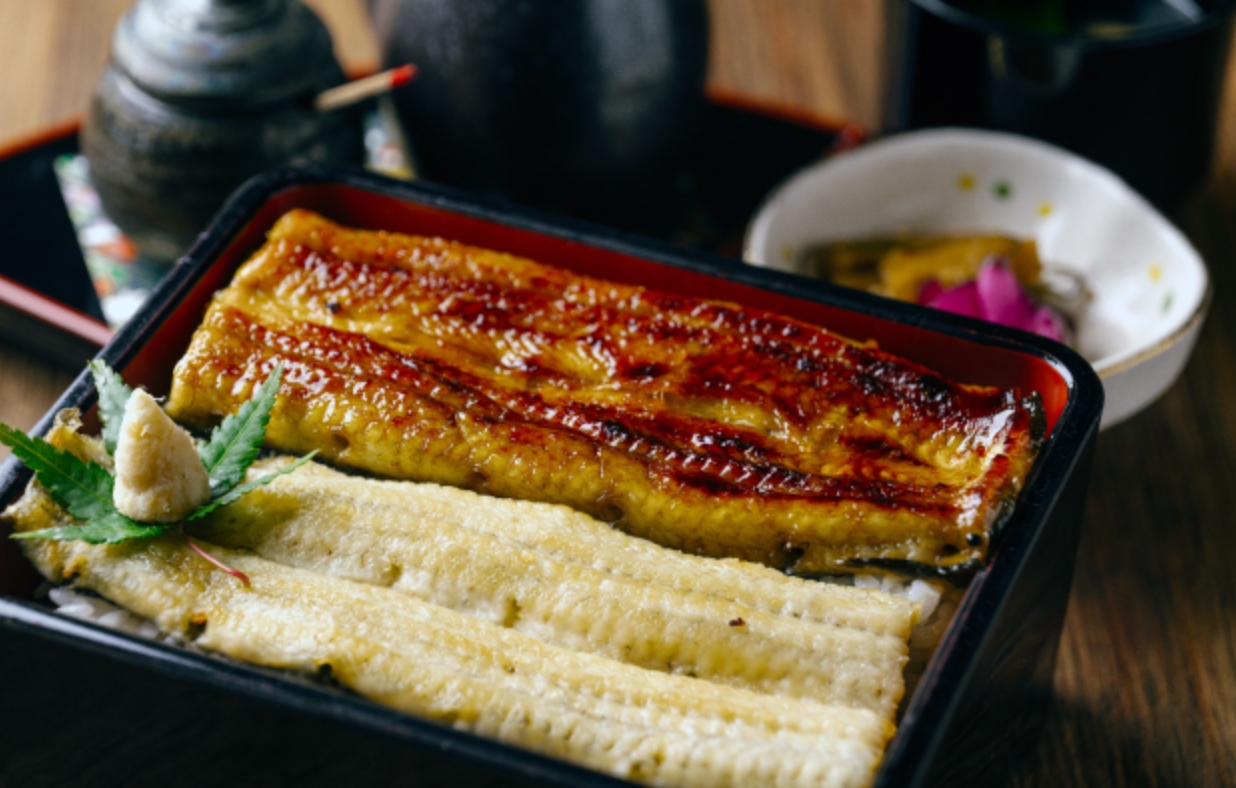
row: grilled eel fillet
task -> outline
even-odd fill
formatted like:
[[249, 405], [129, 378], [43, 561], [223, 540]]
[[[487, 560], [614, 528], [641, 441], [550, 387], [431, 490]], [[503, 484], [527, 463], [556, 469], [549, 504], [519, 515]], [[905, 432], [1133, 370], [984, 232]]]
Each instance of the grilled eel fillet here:
[[391, 477], [440, 483], [507, 497], [564, 503], [660, 544], [707, 556], [732, 556], [802, 573], [847, 571], [867, 562], [911, 562], [943, 570], [969, 567], [985, 557], [991, 531], [1020, 489], [1042, 434], [1035, 402], [1010, 391], [959, 385], [911, 362], [777, 314], [588, 278], [516, 257], [446, 240], [343, 228], [307, 211], [295, 210], [278, 220], [264, 244], [216, 297], [176, 371], [167, 411], [179, 421], [206, 428], [237, 408], [281, 361], [286, 371], [267, 434], [270, 446], [297, 454], [316, 449], [335, 464]]
[[[203, 547], [251, 578], [248, 588], [204, 561], [172, 534], [108, 546], [74, 541], [27, 541], [21, 546], [43, 575], [54, 581], [70, 580], [154, 621], [163, 630], [212, 651], [255, 664], [316, 673], [326, 670], [341, 684], [372, 700], [470, 731], [619, 776], [656, 785], [691, 786], [805, 785], [869, 786], [893, 728], [891, 721], [867, 709], [763, 694], [675, 674], [654, 672], [591, 654], [573, 652], [387, 588], [286, 566], [251, 554], [208, 544]], [[35, 483], [0, 517], [17, 532], [74, 524], [73, 520]]]
[[[193, 524], [194, 535], [229, 548], [247, 550], [278, 563], [379, 586], [388, 587], [565, 648], [594, 653], [647, 668], [693, 676], [766, 693], [870, 709], [891, 720], [903, 692], [910, 631], [917, 619], [917, 604], [903, 598], [862, 589], [806, 581], [746, 562], [702, 558], [672, 551], [629, 536], [568, 507], [493, 498], [437, 485], [362, 479], [310, 463]], [[250, 475], [271, 472], [289, 458], [273, 458], [256, 464]]]

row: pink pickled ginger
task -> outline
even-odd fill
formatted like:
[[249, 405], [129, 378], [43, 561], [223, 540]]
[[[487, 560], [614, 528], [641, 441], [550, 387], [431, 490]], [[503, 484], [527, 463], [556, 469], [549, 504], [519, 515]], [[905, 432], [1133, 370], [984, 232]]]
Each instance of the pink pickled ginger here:
[[977, 318], [998, 324], [1032, 332], [1061, 342], [1065, 341], [1066, 327], [1062, 317], [1048, 306], [1036, 304], [1027, 294], [1014, 274], [1007, 259], [1003, 257], [993, 256], [984, 261], [975, 280], [947, 289], [934, 280], [924, 285], [919, 294], [919, 303], [948, 312]]

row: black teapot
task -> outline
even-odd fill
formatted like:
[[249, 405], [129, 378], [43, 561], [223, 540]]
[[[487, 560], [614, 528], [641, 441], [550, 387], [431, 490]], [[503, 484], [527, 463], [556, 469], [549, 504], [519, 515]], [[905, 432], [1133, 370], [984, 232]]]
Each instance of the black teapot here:
[[416, 155], [418, 168], [425, 177], [499, 195], [527, 203], [583, 215], [638, 208], [650, 184], [669, 177], [686, 152], [703, 102], [708, 53], [708, 14], [705, 0], [370, 0], [370, 10], [386, 66], [412, 62], [420, 68], [417, 81], [394, 97]]
[[184, 252], [233, 190], [248, 178], [268, 168], [299, 163], [362, 163], [364, 154], [362, 125], [356, 106], [327, 113], [313, 111], [310, 101], [315, 94], [346, 81], [333, 52], [329, 32], [318, 18], [297, 0], [139, 0], [122, 19], [114, 34], [111, 60], [96, 89], [80, 140], [105, 212], [149, 260], [171, 262]]

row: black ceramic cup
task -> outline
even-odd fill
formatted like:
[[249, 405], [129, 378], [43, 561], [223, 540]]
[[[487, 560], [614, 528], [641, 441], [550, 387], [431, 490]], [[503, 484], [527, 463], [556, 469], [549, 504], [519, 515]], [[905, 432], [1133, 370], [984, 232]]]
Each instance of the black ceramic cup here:
[[1183, 204], [1206, 178], [1212, 156], [1223, 78], [1228, 60], [1236, 0], [900, 0], [889, 0], [889, 92], [884, 126], [887, 132], [937, 126], [971, 126], [1019, 133], [1053, 142], [1110, 168], [1159, 207], [1171, 211]]
[[370, 7], [385, 65], [417, 64], [418, 78], [394, 97], [415, 152], [420, 173], [427, 178], [567, 213], [611, 219], [623, 213], [657, 209], [649, 195], [662, 193], [660, 181], [672, 176], [684, 156], [703, 103], [708, 51], [708, 12], [703, 0], [371, 0]]

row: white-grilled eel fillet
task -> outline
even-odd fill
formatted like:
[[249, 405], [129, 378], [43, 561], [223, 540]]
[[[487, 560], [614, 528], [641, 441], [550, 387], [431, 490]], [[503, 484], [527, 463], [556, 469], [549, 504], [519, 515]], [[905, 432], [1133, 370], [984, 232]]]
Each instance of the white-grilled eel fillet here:
[[[673, 672], [785, 697], [804, 698], [872, 710], [891, 720], [903, 692], [907, 642], [918, 615], [917, 604], [894, 595], [788, 577], [772, 569], [739, 561], [702, 558], [669, 550], [625, 534], [565, 506], [500, 499], [439, 485], [363, 479], [310, 463], [210, 515], [192, 533], [224, 547], [248, 550], [278, 563], [397, 590], [566, 648], [594, 653], [655, 670]], [[265, 474], [290, 460], [276, 457], [256, 464], [250, 474]]]
[[1033, 461], [1041, 432], [1040, 409], [1016, 392], [957, 384], [911, 362], [774, 313], [592, 279], [509, 255], [438, 239], [346, 229], [299, 209], [280, 219], [263, 245], [217, 296], [175, 373], [168, 409], [174, 418], [205, 428], [237, 409], [280, 361], [286, 370], [267, 435], [271, 446], [296, 454], [318, 449], [335, 464], [381, 475], [458, 486], [496, 495], [570, 505], [660, 544], [703, 555], [737, 557], [803, 573], [840, 571], [871, 561], [911, 562], [945, 569], [971, 566], [985, 557], [993, 527], [1011, 506]]
[[[46, 577], [94, 591], [206, 649], [259, 665], [313, 672], [326, 670], [344, 686], [375, 701], [462, 729], [633, 780], [665, 786], [869, 786], [894, 726], [871, 710], [763, 694], [675, 674], [654, 672], [591, 654], [573, 652], [388, 588], [284, 566], [247, 553], [204, 543], [205, 548], [251, 578], [251, 588], [211, 566], [174, 535], [168, 535], [110, 546], [71, 542], [24, 541], [23, 549]], [[70, 523], [65, 512], [35, 485], [3, 515], [18, 532]]]

